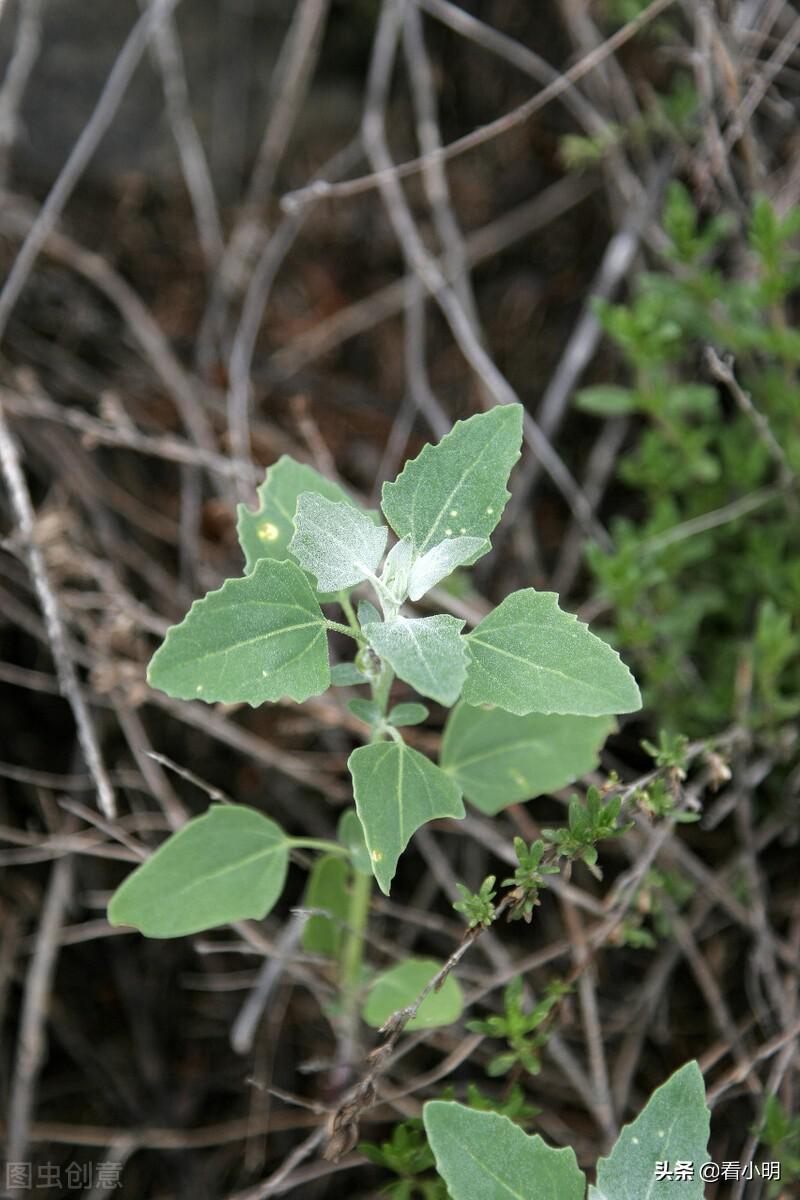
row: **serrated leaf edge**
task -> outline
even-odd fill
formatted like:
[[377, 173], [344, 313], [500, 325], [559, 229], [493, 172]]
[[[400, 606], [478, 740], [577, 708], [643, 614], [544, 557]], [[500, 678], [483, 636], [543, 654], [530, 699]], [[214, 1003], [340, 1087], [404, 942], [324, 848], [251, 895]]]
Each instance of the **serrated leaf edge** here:
[[[407, 471], [416, 464], [423, 465], [430, 454], [443, 445], [465, 426], [488, 415], [484, 412], [455, 422], [451, 429], [436, 444], [426, 443], [416, 457], [407, 461], [395, 480], [383, 485], [381, 500], [381, 510], [392, 528], [394, 528], [383, 506], [384, 494], [387, 487], [397, 485]], [[433, 532], [449, 508], [456, 491], [484, 457], [486, 452], [500, 433], [501, 425], [496, 430], [483, 446], [479, 455], [473, 459], [449, 494], [431, 527], [431, 531], [426, 539], [417, 549], [417, 554], [422, 555], [428, 549]], [[414, 510], [419, 489], [414, 492], [411, 510], [411, 526], [410, 535], [416, 545]], [[497, 516], [499, 522], [511, 494], [506, 486]], [[520, 406], [513, 405], [503, 406], [498, 405], [488, 411], [493, 412], [499, 408], [513, 409]], [[521, 456], [521, 446], [512, 462], [509, 473]], [[394, 530], [398, 537], [405, 536]], [[489, 537], [486, 542], [491, 545]]]
[[[245, 703], [252, 708], [257, 708], [266, 701], [253, 702], [249, 700], [225, 701], [207, 697], [201, 693], [183, 694], [167, 691], [151, 678], [153, 667], [179, 630], [187, 624], [193, 612], [211, 598], [221, 596], [256, 578], [259, 571], [290, 569], [297, 572], [306, 587], [319, 612], [319, 621], [315, 616], [313, 620], [267, 633], [238, 643], [223, 650], [211, 650], [199, 656], [197, 662], [245, 645], [264, 641], [271, 637], [320, 624], [320, 633], [298, 655], [281, 665], [281, 669], [301, 659], [318, 644], [319, 636], [325, 637], [327, 633], [326, 621], [306, 574], [299, 565], [290, 559], [282, 560], [258, 559], [254, 568], [248, 575], [226, 579], [218, 589], [213, 589], [195, 600], [182, 620], [169, 628], [162, 642], [149, 661], [146, 672], [146, 680], [149, 686], [175, 699], [189, 700], [200, 699], [207, 703]], [[330, 666], [328, 662], [328, 682], [320, 692], [294, 694], [288, 690], [284, 695], [296, 703], [302, 703], [313, 695], [319, 695], [330, 686]], [[299, 604], [280, 600], [244, 601], [265, 606], [280, 605], [307, 613], [308, 609]]]

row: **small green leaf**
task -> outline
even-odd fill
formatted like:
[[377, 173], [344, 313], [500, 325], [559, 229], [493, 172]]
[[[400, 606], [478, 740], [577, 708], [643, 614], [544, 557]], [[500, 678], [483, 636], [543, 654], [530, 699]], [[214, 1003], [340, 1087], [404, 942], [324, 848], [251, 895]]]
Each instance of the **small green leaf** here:
[[575, 396], [576, 407], [595, 416], [610, 417], [625, 415], [636, 411], [637, 406], [636, 393], [630, 389], [611, 385], [598, 385], [579, 390]]
[[409, 538], [403, 538], [394, 545], [387, 555], [381, 577], [381, 581], [391, 594], [396, 597], [399, 604], [408, 593], [408, 581], [413, 555], [413, 548]]
[[511, 594], [465, 638], [470, 659], [462, 699], [472, 706], [489, 703], [521, 716], [533, 712], [592, 716], [637, 711], [642, 705], [636, 681], [615, 650], [592, 634], [574, 615], [559, 610], [557, 594], [526, 589]]
[[[583, 1200], [586, 1182], [571, 1148], [555, 1149], [547, 1145], [539, 1135], [530, 1136], [508, 1118], [495, 1113], [477, 1111], [452, 1101], [428, 1101], [423, 1107], [423, 1120], [439, 1173], [445, 1181], [452, 1200]], [[647, 1192], [641, 1191], [636, 1200], [641, 1200]]]
[[406, 745], [392, 740], [357, 748], [349, 757], [348, 766], [353, 779], [356, 807], [364, 832], [374, 874], [382, 891], [387, 895], [400, 855], [417, 829], [429, 820], [446, 817], [462, 818], [465, 814], [459, 787], [424, 756]]
[[489, 875], [483, 881], [477, 894], [473, 893], [463, 884], [456, 882], [456, 887], [462, 899], [452, 904], [454, 910], [463, 914], [467, 919], [469, 929], [479, 925], [487, 928], [495, 918], [495, 906], [493, 902], [496, 895], [494, 888], [497, 876]]
[[337, 828], [337, 840], [349, 850], [351, 863], [354, 869], [365, 875], [372, 876], [372, 867], [364, 836], [364, 831], [355, 809], [351, 808], [343, 812], [339, 820]]
[[357, 614], [359, 623], [362, 627], [374, 623], [381, 621], [381, 615], [377, 608], [367, 600], [363, 599], [358, 602]]
[[[350, 869], [345, 859], [334, 854], [319, 856], [309, 875], [303, 899], [303, 907], [324, 909], [343, 922], [347, 920], [349, 903], [348, 888], [350, 877]], [[312, 915], [307, 921], [302, 932], [302, 944], [305, 951], [336, 957], [341, 945], [344, 929], [343, 924], [322, 915]]]
[[469, 561], [473, 561], [485, 543], [482, 539], [471, 537], [446, 538], [413, 562], [408, 579], [408, 595], [412, 601], [418, 600], [429, 590], [452, 573], [456, 568]]
[[532, 713], [525, 716], [517, 716], [498, 708], [474, 708], [461, 702], [451, 712], [445, 727], [440, 756], [441, 768], [457, 781], [465, 797], [484, 812], [493, 815], [509, 805], [560, 789], [597, 766], [598, 751], [615, 724], [613, 718]]
[[384, 484], [382, 492], [382, 510], [398, 537], [410, 536], [416, 553], [422, 554], [446, 538], [464, 536], [480, 538], [485, 542], [483, 550], [473, 555], [471, 562], [490, 549], [488, 539], [499, 520], [509, 496], [505, 485], [512, 467], [519, 457], [522, 434], [522, 406], [514, 404], [496, 407], [487, 412], [456, 423], [451, 431], [435, 446], [426, 445], [415, 459], [409, 462], [394, 482]]
[[[395, 1013], [409, 1006], [443, 965], [435, 960], [410, 958], [379, 974], [371, 986], [362, 1009], [362, 1016], [366, 1023], [374, 1028], [379, 1028]], [[463, 1010], [463, 997], [460, 985], [451, 973], [445, 980], [441, 988], [426, 997], [414, 1018], [407, 1023], [406, 1030], [426, 1029], [450, 1024], [457, 1020]]]
[[[596, 1188], [590, 1189], [590, 1196], [597, 1200], [639, 1200], [646, 1196], [651, 1200], [703, 1200], [705, 1185], [699, 1174], [700, 1167], [708, 1161], [709, 1111], [705, 1103], [705, 1093], [702, 1074], [697, 1063], [693, 1061], [681, 1068], [653, 1093], [644, 1109], [634, 1121], [623, 1128], [609, 1156], [598, 1160]], [[656, 1180], [656, 1162], [673, 1163], [678, 1160], [689, 1161], [695, 1167], [692, 1181]]]
[[268, 469], [265, 478], [257, 492], [260, 506], [254, 511], [242, 504], [238, 506], [237, 534], [246, 560], [245, 570], [249, 574], [261, 558], [283, 561], [290, 557], [289, 543], [294, 533], [294, 518], [298, 497], [303, 493], [315, 493], [335, 502], [343, 502], [359, 508], [342, 487], [321, 475], [310, 466], [298, 462], [288, 455], [284, 455]]
[[148, 683], [174, 697], [226, 703], [246, 702], [253, 707], [288, 696], [299, 703], [326, 690], [330, 682], [325, 619], [305, 574], [292, 561], [259, 561], [250, 575], [226, 581], [221, 588], [194, 603], [182, 623], [171, 628], [148, 668]]
[[429, 712], [425, 705], [413, 702], [401, 703], [393, 707], [389, 714], [387, 719], [390, 724], [396, 727], [410, 726], [420, 724], [427, 719]]
[[388, 532], [385, 526], [376, 526], [369, 517], [349, 504], [332, 502], [315, 493], [304, 493], [299, 497], [294, 518], [295, 533], [288, 547], [301, 566], [316, 578], [319, 591], [329, 593], [348, 588], [374, 574], [384, 553]]
[[237, 805], [212, 805], [206, 814], [192, 820], [165, 841], [150, 858], [130, 874], [114, 894], [108, 907], [108, 920], [113, 926], [130, 925], [151, 938], [178, 937], [248, 918], [261, 919], [272, 909], [283, 889], [288, 863], [289, 843], [279, 825], [255, 810]]
[[459, 634], [465, 622], [450, 615], [437, 615], [424, 618], [408, 618], [400, 616], [390, 621], [373, 623], [365, 626], [364, 631], [374, 650], [391, 665], [399, 678], [410, 685], [418, 692], [445, 705], [451, 705], [457, 700], [466, 678], [467, 658], [464, 641]]
[[375, 701], [360, 698], [348, 701], [347, 708], [355, 717], [369, 725], [374, 726], [378, 725], [382, 719], [380, 706]]
[[349, 686], [358, 686], [367, 682], [367, 678], [358, 668], [354, 663], [340, 663], [334, 665], [331, 669], [331, 684], [338, 687]]

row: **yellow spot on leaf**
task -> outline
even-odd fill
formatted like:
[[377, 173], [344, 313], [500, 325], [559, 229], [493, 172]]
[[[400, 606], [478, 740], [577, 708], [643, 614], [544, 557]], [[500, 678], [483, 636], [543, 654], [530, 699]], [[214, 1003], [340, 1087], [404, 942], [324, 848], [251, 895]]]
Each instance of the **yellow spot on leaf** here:
[[265, 520], [259, 524], [257, 531], [257, 536], [264, 542], [272, 542], [278, 539], [280, 535], [279, 529], [273, 522]]
[[374, 862], [379, 862], [383, 859], [383, 854], [378, 850], [373, 850], [371, 853], [371, 857]]
[[511, 768], [509, 770], [509, 774], [512, 780], [519, 786], [523, 788], [527, 788], [528, 783], [524, 776], [518, 770]]
[[493, 506], [489, 506], [486, 509], [486, 513], [491, 516], [494, 512]]
[[450, 516], [453, 517], [457, 517], [458, 515], [458, 510], [453, 509], [451, 510], [450, 511]]
[[452, 529], [450, 528], [446, 528], [444, 533], [448, 536], [452, 535]]

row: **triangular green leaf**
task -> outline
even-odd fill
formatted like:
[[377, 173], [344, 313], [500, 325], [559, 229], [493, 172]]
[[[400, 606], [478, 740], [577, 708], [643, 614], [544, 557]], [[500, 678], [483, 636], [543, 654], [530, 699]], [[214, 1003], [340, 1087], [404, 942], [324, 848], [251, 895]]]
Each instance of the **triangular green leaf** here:
[[356, 504], [338, 484], [324, 477], [312, 467], [296, 461], [290, 455], [284, 455], [267, 470], [264, 480], [257, 490], [259, 505], [254, 511], [242, 504], [238, 506], [237, 534], [246, 560], [245, 571], [250, 573], [259, 559], [266, 558], [282, 561], [290, 558], [289, 543], [294, 533], [294, 516], [299, 496], [303, 493], [317, 493], [331, 501], [347, 503], [357, 508]]
[[482, 539], [471, 537], [446, 538], [413, 562], [408, 579], [408, 596], [413, 601], [418, 600], [429, 590], [452, 573], [457, 567], [469, 561], [473, 561], [485, 544]]
[[383, 484], [381, 509], [399, 537], [410, 535], [416, 553], [421, 554], [448, 537], [468, 536], [485, 539], [484, 549], [472, 555], [471, 562], [490, 549], [488, 539], [499, 520], [509, 496], [506, 485], [509, 474], [520, 453], [522, 433], [522, 409], [520, 405], [496, 406], [487, 412], [456, 423], [451, 431], [435, 446], [426, 445], [415, 459], [409, 462], [394, 482]]
[[[390, 1016], [410, 1005], [439, 970], [443, 964], [430, 959], [409, 958], [383, 972], [373, 981], [362, 1009], [362, 1016], [366, 1023], [374, 1028], [380, 1028]], [[460, 986], [454, 976], [449, 974], [440, 989], [429, 994], [421, 1004], [416, 1016], [407, 1023], [406, 1029], [410, 1031], [451, 1024], [459, 1018], [463, 1009], [463, 996]]]
[[[634, 1121], [622, 1129], [609, 1157], [598, 1159], [597, 1187], [592, 1194], [599, 1200], [674, 1200], [702, 1200], [706, 1188], [699, 1174], [701, 1166], [708, 1161], [709, 1117], [702, 1074], [697, 1063], [693, 1061], [681, 1068], [653, 1093], [644, 1109]], [[672, 1167], [677, 1160], [692, 1162], [695, 1177], [691, 1180], [656, 1179], [656, 1162], [668, 1162]]]
[[336, 957], [341, 944], [349, 907], [348, 886], [350, 879], [350, 867], [343, 857], [331, 854], [319, 857], [310, 872], [303, 899], [303, 908], [322, 908], [341, 920], [337, 921], [321, 915], [310, 916], [302, 930], [302, 947], [309, 952]]
[[244, 702], [254, 706], [288, 696], [299, 703], [326, 690], [330, 682], [325, 619], [306, 576], [295, 563], [260, 560], [250, 575], [228, 581], [193, 604], [182, 623], [171, 628], [148, 668], [148, 683], [174, 697], [231, 703]]
[[496, 1113], [477, 1111], [452, 1101], [435, 1101], [424, 1104], [423, 1120], [439, 1173], [445, 1181], [452, 1200], [583, 1200], [586, 1182], [571, 1148], [555, 1149], [547, 1145], [539, 1135], [529, 1136], [507, 1117]]
[[386, 526], [376, 526], [368, 516], [346, 503], [336, 503], [314, 493], [304, 493], [299, 497], [294, 518], [295, 533], [288, 547], [301, 566], [316, 578], [319, 591], [331, 593], [350, 587], [374, 574], [384, 553], [388, 532]]
[[437, 615], [424, 618], [407, 618], [399, 616], [390, 621], [369, 623], [363, 629], [372, 647], [381, 658], [387, 661], [399, 677], [421, 694], [448, 706], [457, 700], [466, 678], [467, 658], [464, 640], [459, 634], [465, 622], [450, 615]]
[[519, 717], [498, 708], [475, 708], [461, 702], [452, 710], [445, 727], [440, 756], [440, 765], [460, 786], [464, 796], [484, 812], [493, 815], [509, 805], [560, 789], [596, 767], [599, 749], [616, 723], [611, 716], [590, 717], [533, 713]]
[[594, 716], [637, 711], [642, 705], [637, 683], [615, 650], [595, 636], [575, 616], [559, 609], [557, 594], [526, 589], [511, 594], [465, 638], [470, 659], [463, 694], [464, 701], [474, 706], [489, 703], [521, 716], [533, 712]]
[[364, 832], [374, 874], [382, 891], [387, 895], [400, 856], [415, 831], [426, 822], [436, 818], [465, 816], [459, 787], [426, 757], [402, 743], [392, 740], [359, 747], [349, 756], [348, 765], [353, 779], [356, 807]]
[[192, 820], [170, 837], [118, 887], [107, 909], [111, 925], [131, 925], [150, 938], [178, 937], [248, 918], [261, 919], [272, 909], [283, 889], [288, 862], [289, 842], [278, 824], [255, 810], [237, 805], [213, 805], [205, 815]]

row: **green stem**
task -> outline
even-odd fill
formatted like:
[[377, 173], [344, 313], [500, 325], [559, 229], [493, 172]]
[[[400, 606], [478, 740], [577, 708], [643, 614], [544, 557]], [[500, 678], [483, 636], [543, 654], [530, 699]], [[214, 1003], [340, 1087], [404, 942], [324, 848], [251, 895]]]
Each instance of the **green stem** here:
[[361, 644], [364, 644], [364, 639], [360, 632], [356, 633], [349, 625], [345, 625], [327, 618], [326, 623], [328, 628], [352, 638]]
[[352, 631], [361, 639], [361, 631], [349, 594], [345, 591], [340, 591], [338, 594], [339, 603], [345, 614], [349, 625]]
[[341, 954], [341, 982], [349, 1025], [354, 1026], [356, 1018], [356, 1003], [360, 978], [371, 892], [371, 877], [359, 871], [354, 871], [351, 888], [347, 919], [348, 926]]
[[394, 671], [384, 662], [382, 671], [377, 681], [371, 685], [372, 689], [372, 697], [374, 701], [378, 706], [382, 717], [386, 717], [391, 688], [394, 677]]
[[[348, 914], [348, 928], [341, 951], [340, 963], [344, 1016], [344, 1035], [341, 1050], [346, 1060], [355, 1052], [358, 1024], [358, 991], [362, 965], [373, 878], [358, 871], [353, 871]], [[394, 673], [385, 662], [378, 680], [371, 683], [372, 700], [377, 704], [382, 717], [386, 716]], [[385, 736], [375, 731], [372, 739]]]
[[346, 857], [349, 856], [349, 852], [345, 847], [338, 843], [322, 839], [306, 838], [299, 837], [287, 839], [291, 848], [314, 849], [319, 850], [328, 854], [333, 854]]

